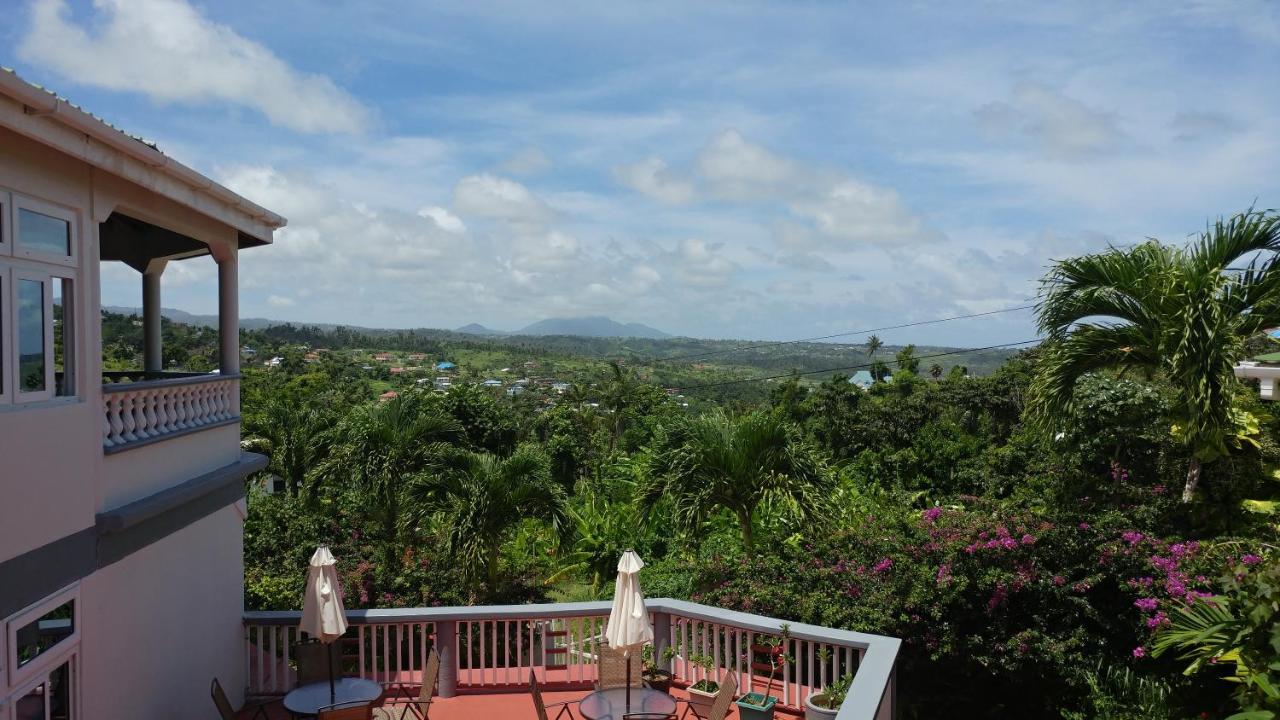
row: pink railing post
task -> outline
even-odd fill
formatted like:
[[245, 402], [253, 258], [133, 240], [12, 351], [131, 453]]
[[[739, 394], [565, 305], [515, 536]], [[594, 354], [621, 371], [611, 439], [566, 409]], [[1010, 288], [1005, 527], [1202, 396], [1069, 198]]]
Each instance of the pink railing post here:
[[440, 665], [437, 688], [439, 697], [446, 698], [455, 697], [457, 693], [458, 669], [456, 622], [450, 621], [440, 621], [435, 624], [435, 649], [438, 655]]

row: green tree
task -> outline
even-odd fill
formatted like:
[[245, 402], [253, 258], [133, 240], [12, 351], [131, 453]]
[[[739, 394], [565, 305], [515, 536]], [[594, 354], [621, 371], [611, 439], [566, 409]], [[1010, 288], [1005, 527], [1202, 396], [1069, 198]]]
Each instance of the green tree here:
[[1119, 248], [1058, 262], [1044, 278], [1037, 313], [1038, 328], [1048, 337], [1040, 371], [1033, 385], [1033, 417], [1042, 428], [1052, 429], [1063, 414], [1073, 410], [1075, 382], [1088, 373], [1107, 369], [1163, 376], [1173, 393], [1172, 413], [1177, 438], [1191, 450], [1183, 494], [1184, 503], [1193, 499], [1203, 465], [1229, 452], [1228, 442], [1238, 434], [1233, 397], [1238, 385], [1232, 368], [1242, 358], [1245, 339], [1280, 322], [1280, 272], [1272, 268], [1280, 248], [1280, 215], [1252, 210], [1217, 222], [1186, 248], [1165, 245], [1153, 240], [1128, 249]]
[[865, 344], [868, 358], [873, 358], [876, 353], [883, 347], [883, 343], [878, 336], [873, 334], [869, 336]]
[[900, 370], [906, 371], [914, 373], [918, 372], [920, 361], [915, 354], [916, 348], [914, 344], [908, 344], [899, 351], [896, 355], [896, 361]]
[[378, 538], [386, 570], [391, 571], [402, 545], [399, 541], [406, 488], [411, 478], [426, 469], [460, 434], [459, 424], [450, 417], [427, 410], [414, 395], [403, 395], [389, 402], [356, 406], [351, 413], [333, 428], [335, 439], [332, 452], [318, 465], [317, 475], [324, 481], [339, 487], [353, 486]]
[[744, 552], [749, 555], [754, 549], [754, 518], [764, 502], [779, 502], [791, 506], [799, 515], [816, 518], [832, 478], [814, 446], [802, 435], [797, 427], [769, 411], [756, 411], [734, 419], [718, 410], [681, 423], [672, 433], [669, 448], [655, 459], [655, 472], [650, 474], [641, 494], [643, 503], [650, 507], [665, 497], [673, 498], [677, 522], [687, 529], [695, 527], [718, 509], [732, 512], [738, 521]]
[[930, 366], [929, 375], [936, 381], [940, 379], [943, 374], [943, 368], [940, 364], [935, 362]]
[[458, 451], [448, 452], [431, 471], [417, 476], [408, 492], [415, 519], [420, 525], [433, 515], [445, 522], [445, 551], [458, 560], [466, 577], [473, 583], [483, 575], [492, 590], [497, 585], [500, 551], [503, 543], [526, 518], [548, 520], [559, 534], [565, 527], [565, 491], [552, 477], [549, 458], [535, 445], [520, 445], [509, 457], [503, 458], [492, 454]]

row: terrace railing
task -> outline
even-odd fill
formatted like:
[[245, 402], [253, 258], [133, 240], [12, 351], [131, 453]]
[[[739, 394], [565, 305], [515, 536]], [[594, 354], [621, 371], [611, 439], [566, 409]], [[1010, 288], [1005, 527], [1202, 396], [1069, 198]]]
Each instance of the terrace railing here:
[[103, 451], [109, 454], [192, 432], [239, 421], [239, 375], [197, 374], [105, 373], [102, 389], [103, 409]]
[[[427, 652], [434, 647], [442, 660], [438, 691], [443, 698], [462, 692], [526, 691], [530, 670], [545, 684], [556, 689], [586, 689], [596, 681], [595, 649], [602, 640], [609, 602], [528, 605], [356, 610], [347, 612], [351, 628], [341, 641], [345, 672], [387, 684], [420, 685]], [[853, 675], [853, 683], [836, 720], [888, 720], [896, 715], [895, 669], [899, 639], [802, 624], [786, 624], [776, 619], [664, 598], [646, 600], [654, 624], [656, 658], [670, 645], [677, 653], [669, 665], [677, 685], [686, 686], [703, 678], [708, 672], [691, 661], [696, 654], [711, 657], [715, 681], [734, 673], [742, 693], [753, 691], [777, 696], [782, 710], [800, 714], [806, 699], [845, 674]], [[246, 659], [250, 695], [281, 695], [294, 687], [296, 674], [290, 663], [290, 647], [301, 639], [297, 629], [300, 611], [245, 613]], [[784, 653], [796, 659], [779, 668], [770, 687], [768, 663], [762, 662], [765, 643], [781, 640], [784, 624], [788, 627]]]

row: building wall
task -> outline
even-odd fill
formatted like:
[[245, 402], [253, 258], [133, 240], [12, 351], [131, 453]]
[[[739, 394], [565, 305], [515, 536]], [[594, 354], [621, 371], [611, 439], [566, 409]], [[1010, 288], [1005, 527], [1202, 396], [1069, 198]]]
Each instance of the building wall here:
[[240, 456], [240, 428], [237, 423], [177, 437], [105, 457], [100, 510], [109, 510], [146, 497], [173, 485], [235, 462]]
[[237, 506], [229, 506], [92, 575], [82, 582], [81, 692], [87, 717], [103, 720], [181, 717], [195, 720], [218, 717], [209, 696], [210, 681], [217, 676], [234, 705], [240, 706], [247, 680], [244, 675], [242, 519]]

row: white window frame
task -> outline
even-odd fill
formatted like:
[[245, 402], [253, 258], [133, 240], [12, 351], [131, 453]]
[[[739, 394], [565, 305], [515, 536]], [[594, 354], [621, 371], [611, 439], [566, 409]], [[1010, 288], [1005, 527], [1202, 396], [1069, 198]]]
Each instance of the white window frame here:
[[[35, 684], [27, 681], [39, 678], [42, 670], [45, 674], [64, 661], [69, 652], [77, 652], [81, 636], [81, 601], [78, 583], [12, 616], [6, 621], [5, 634], [7, 645], [5, 661], [8, 666], [8, 683], [11, 688], [24, 687], [28, 689]], [[72, 633], [52, 648], [20, 668], [16, 657], [17, 651], [16, 635], [19, 629], [39, 619], [43, 615], [68, 602], [73, 602]]]
[[[13, 256], [44, 262], [48, 262], [75, 267], [79, 266], [79, 250], [80, 238], [78, 213], [74, 210], [12, 192], [10, 204], [14, 207], [10, 210], [13, 239]], [[21, 213], [23, 209], [66, 221], [68, 225], [68, 254], [64, 256], [50, 253], [41, 250], [24, 248], [21, 241]]]
[[12, 207], [12, 194], [0, 188], [0, 256], [13, 255], [12, 228], [10, 219]]
[[[68, 664], [70, 675], [69, 701], [71, 706], [70, 713], [72, 720], [80, 720], [81, 700], [80, 696], [79, 667], [80, 656], [78, 644], [54, 654], [54, 658], [44, 673], [38, 675], [25, 684], [11, 691], [7, 698], [0, 697], [0, 717], [4, 720], [17, 720], [17, 701], [35, 688], [48, 681], [48, 677], [59, 665]], [[46, 703], [46, 718], [50, 706]], [[46, 698], [49, 690], [46, 686]]]
[[42, 283], [43, 292], [43, 337], [45, 364], [45, 378], [44, 389], [40, 391], [28, 392], [22, 390], [19, 366], [21, 345], [15, 337], [10, 340], [13, 350], [9, 355], [14, 368], [10, 374], [14, 379], [13, 395], [15, 403], [27, 403], [48, 401], [54, 398], [54, 349], [52, 311], [52, 285], [53, 277], [50, 273], [23, 267], [15, 267], [12, 276], [10, 296], [13, 308], [11, 312], [14, 322], [8, 334], [14, 337], [17, 332], [16, 324], [18, 320], [19, 288], [23, 280]]
[[13, 367], [15, 357], [11, 354], [10, 339], [13, 318], [11, 293], [12, 277], [11, 269], [6, 265], [0, 265], [0, 406], [8, 405], [12, 402], [15, 373]]

